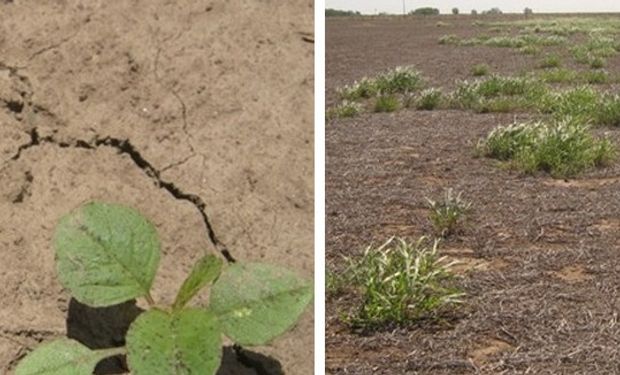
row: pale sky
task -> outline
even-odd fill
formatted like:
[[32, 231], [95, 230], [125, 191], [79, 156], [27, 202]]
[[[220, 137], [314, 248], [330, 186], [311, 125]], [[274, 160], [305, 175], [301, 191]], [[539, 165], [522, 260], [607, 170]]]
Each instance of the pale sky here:
[[[533, 9], [534, 13], [565, 12], [620, 12], [620, 0], [614, 0], [541, 0], [525, 0], [521, 1], [507, 0], [455, 0], [441, 1], [405, 0], [407, 12], [416, 8], [429, 6], [439, 8], [442, 14], [450, 13], [453, 7], [459, 8], [460, 12], [468, 14], [475, 8], [478, 12], [498, 6], [504, 13], [511, 12], [522, 13], [525, 6]], [[402, 14], [403, 6], [403, 0], [326, 0], [326, 7], [344, 10], [354, 10], [366, 14], [373, 14], [382, 12]]]

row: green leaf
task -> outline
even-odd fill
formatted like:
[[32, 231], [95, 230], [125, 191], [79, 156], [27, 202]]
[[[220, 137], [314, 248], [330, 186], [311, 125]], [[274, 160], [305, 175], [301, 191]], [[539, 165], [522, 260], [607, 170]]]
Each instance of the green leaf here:
[[221, 259], [213, 255], [207, 255], [200, 259], [194, 266], [190, 274], [186, 279], [180, 289], [173, 306], [174, 309], [179, 309], [186, 305], [195, 295], [201, 289], [208, 284], [214, 281], [220, 274], [223, 263]]
[[243, 345], [262, 345], [289, 329], [297, 320], [312, 297], [312, 291], [311, 284], [287, 270], [270, 265], [254, 263], [248, 264], [235, 264], [224, 271], [213, 287], [210, 298], [210, 308], [218, 317], [222, 325], [224, 334], [236, 342]]
[[118, 348], [99, 350], [94, 351], [74, 340], [63, 338], [40, 346], [22, 360], [16, 368], [15, 375], [92, 375], [98, 362], [105, 358], [123, 353], [125, 348]]
[[109, 306], [148, 294], [159, 263], [160, 246], [155, 227], [135, 210], [119, 205], [93, 202], [80, 207], [62, 219], [56, 229], [54, 241], [56, 252], [58, 274], [61, 283], [79, 302], [96, 307]]
[[208, 375], [216, 373], [221, 361], [221, 332], [216, 317], [211, 313], [203, 309], [190, 309], [169, 313], [154, 309], [141, 314], [132, 324], [127, 334], [126, 338], [128, 353], [127, 359], [133, 375], [176, 375], [193, 374]]

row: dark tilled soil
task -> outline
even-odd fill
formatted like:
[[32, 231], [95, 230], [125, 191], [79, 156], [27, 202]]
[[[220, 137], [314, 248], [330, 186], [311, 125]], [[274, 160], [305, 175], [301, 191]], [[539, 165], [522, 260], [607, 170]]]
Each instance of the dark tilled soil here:
[[[130, 304], [107, 309], [90, 309], [75, 303], [57, 281], [51, 238], [56, 222], [63, 215], [86, 201], [97, 199], [136, 207], [157, 226], [162, 244], [162, 258], [152, 293], [159, 303], [170, 303], [194, 262], [205, 253], [227, 253], [239, 261], [263, 261], [294, 269], [309, 280], [313, 273], [313, 44], [304, 39], [313, 29], [313, 3], [305, 0], [280, 3], [269, 1], [14, 1], [0, 1], [0, 210], [0, 374], [12, 374], [17, 362], [41, 342], [68, 335], [95, 347], [120, 345], [128, 322], [140, 311]], [[227, 341], [221, 374], [309, 374], [313, 372], [313, 315], [310, 307], [295, 327], [269, 345], [235, 354]], [[118, 364], [98, 373], [124, 372]], [[203, 293], [195, 303], [205, 304], [208, 293]]]
[[[424, 111], [404, 110], [391, 114], [364, 114], [355, 118], [330, 121], [326, 125], [327, 173], [327, 263], [330, 270], [342, 269], [341, 256], [354, 256], [370, 243], [378, 244], [393, 235], [415, 238], [432, 232], [424, 197], [437, 197], [449, 186], [463, 193], [463, 197], [473, 203], [473, 210], [461, 232], [441, 243], [442, 253], [463, 263], [458, 272], [460, 285], [467, 294], [465, 305], [444, 314], [440, 321], [363, 333], [354, 332], [339, 320], [339, 313], [353, 308], [350, 295], [327, 296], [327, 372], [334, 374], [525, 374], [615, 374], [620, 372], [619, 327], [617, 323], [620, 287], [620, 164], [594, 171], [572, 180], [556, 180], [544, 175], [531, 176], [498, 167], [495, 161], [474, 156], [474, 144], [495, 126], [535, 117], [527, 114], [478, 114], [460, 111]], [[476, 35], [470, 18], [441, 18], [453, 24], [451, 31], [437, 30], [436, 20], [336, 19], [327, 20], [327, 97], [335, 100], [334, 88], [369, 74], [397, 65], [415, 64], [434, 85], [449, 86], [456, 79], [465, 78], [473, 64], [484, 62], [507, 74], [536, 66], [537, 59], [506, 49], [439, 46], [436, 41], [441, 34]], [[620, 132], [616, 129], [596, 129], [599, 135], [605, 133], [620, 145]], [[614, 59], [607, 69], [617, 72], [620, 66]]]
[[[471, 69], [474, 65], [484, 63], [489, 65], [491, 73], [506, 75], [531, 71], [537, 68], [546, 53], [558, 53], [564, 56], [563, 66], [571, 68], [584, 68], [571, 60], [569, 51], [556, 47], [549, 47], [539, 56], [524, 55], [512, 49], [481, 46], [470, 47], [466, 46], [438, 45], [438, 40], [441, 36], [453, 34], [461, 38], [469, 38], [481, 35], [503, 35], [488, 28], [472, 25], [477, 20], [486, 22], [520, 20], [524, 17], [515, 14], [498, 17], [448, 16], [417, 18], [350, 18], [326, 19], [326, 74], [327, 104], [331, 105], [337, 101], [335, 89], [366, 76], [371, 76], [396, 66], [413, 65], [423, 73], [429, 85], [452, 88], [457, 80], [472, 79]], [[613, 71], [613, 66], [620, 66], [620, 55], [608, 59], [607, 69]], [[507, 29], [512, 35], [518, 32], [517, 28]], [[443, 22], [445, 26], [436, 26], [439, 21]]]

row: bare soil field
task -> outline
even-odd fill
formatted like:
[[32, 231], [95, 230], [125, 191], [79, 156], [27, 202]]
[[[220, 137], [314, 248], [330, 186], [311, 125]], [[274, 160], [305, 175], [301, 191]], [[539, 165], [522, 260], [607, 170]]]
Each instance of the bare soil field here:
[[[425, 197], [436, 197], [446, 188], [453, 188], [474, 204], [462, 232], [443, 241], [439, 252], [461, 262], [458, 282], [466, 294], [465, 303], [436, 321], [361, 332], [352, 329], [339, 317], [353, 306], [354, 300], [346, 294], [327, 295], [327, 373], [336, 374], [615, 374], [620, 373], [620, 327], [617, 322], [620, 303], [620, 166], [617, 161], [609, 167], [593, 170], [573, 179], [554, 179], [545, 174], [527, 175], [518, 171], [497, 167], [497, 161], [473, 155], [476, 143], [494, 127], [537, 117], [531, 113], [479, 113], [455, 110], [422, 111], [405, 108], [392, 113], [364, 112], [354, 117], [329, 120], [326, 124], [326, 187], [327, 263], [330, 270], [342, 270], [342, 256], [355, 256], [371, 243], [380, 244], [393, 235], [415, 238], [432, 232]], [[471, 79], [471, 66], [486, 62], [494, 72], [506, 75], [533, 70], [541, 59], [506, 48], [439, 45], [438, 38], [448, 33], [467, 38], [479, 33], [470, 16], [442, 17], [328, 18], [326, 24], [326, 104], [328, 108], [338, 101], [336, 88], [400, 65], [414, 65], [433, 87], [453, 88], [456, 80]], [[603, 127], [594, 129], [596, 134], [605, 134], [616, 144], [620, 144], [620, 129]], [[606, 70], [619, 73], [620, 59], [609, 58]], [[492, 20], [516, 20], [523, 16], [502, 16]], [[438, 28], [438, 20], [450, 24]], [[613, 84], [601, 88], [613, 91]]]
[[[206, 252], [220, 252], [229, 259], [269, 262], [293, 269], [309, 280], [313, 274], [313, 61], [313, 3], [307, 0], [278, 3], [270, 1], [0, 1], [0, 175], [3, 183], [0, 189], [0, 301], [0, 374], [11, 374], [18, 361], [42, 341], [67, 335], [95, 348], [121, 345], [126, 327], [140, 311], [133, 303], [107, 309], [92, 309], [73, 301], [57, 281], [51, 237], [58, 218], [86, 201], [99, 200], [121, 203], [137, 208], [155, 224], [161, 236], [162, 258], [153, 291], [155, 300], [170, 303], [194, 261]], [[267, 347], [235, 349], [227, 342], [221, 374], [309, 374], [313, 372], [313, 318], [310, 307], [296, 327]], [[126, 373], [118, 359], [99, 366], [98, 374]]]

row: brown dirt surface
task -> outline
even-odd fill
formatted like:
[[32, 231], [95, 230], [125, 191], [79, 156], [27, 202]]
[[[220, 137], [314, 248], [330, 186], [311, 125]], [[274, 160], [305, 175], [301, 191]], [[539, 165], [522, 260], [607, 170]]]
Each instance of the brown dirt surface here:
[[[67, 334], [97, 346], [122, 344], [122, 331], [139, 311], [133, 304], [108, 309], [93, 309], [77, 304], [58, 283], [50, 240], [58, 218], [88, 200], [102, 200], [131, 205], [150, 218], [159, 231], [163, 255], [152, 294], [159, 302], [170, 302], [194, 261], [206, 252], [220, 252], [241, 261], [263, 261], [289, 267], [309, 279], [313, 278], [313, 45], [307, 36], [313, 29], [313, 2], [300, 0], [279, 3], [261, 0], [239, 1], [14, 1], [0, 1], [0, 156], [1, 160], [0, 217], [0, 373], [12, 373], [16, 363], [40, 342]], [[313, 372], [313, 308], [309, 308], [292, 330], [265, 347], [225, 350], [221, 374], [309, 374]], [[123, 373], [117, 361], [98, 373]]]
[[[572, 180], [555, 180], [543, 174], [533, 176], [499, 167], [495, 161], [474, 155], [474, 146], [495, 126], [533, 118], [527, 113], [483, 114], [454, 110], [424, 111], [405, 109], [389, 114], [363, 113], [354, 118], [329, 120], [326, 124], [326, 253], [328, 269], [337, 271], [343, 268], [342, 256], [357, 256], [369, 243], [380, 244], [393, 234], [413, 239], [432, 232], [424, 197], [436, 198], [448, 187], [462, 192], [463, 198], [474, 203], [462, 231], [442, 242], [439, 253], [464, 264], [457, 274], [458, 282], [466, 295], [464, 305], [444, 314], [439, 321], [360, 333], [351, 329], [339, 319], [342, 313], [354, 308], [354, 298], [345, 294], [327, 294], [326, 369], [329, 374], [618, 374], [620, 326], [617, 322], [620, 305], [620, 225], [620, 163], [592, 171]], [[441, 35], [473, 36], [479, 33], [468, 16], [448, 17], [344, 18], [326, 19], [327, 106], [336, 102], [335, 88], [399, 65], [416, 65], [431, 86], [452, 87], [455, 80], [470, 78], [471, 66], [484, 62], [495, 71], [506, 75], [533, 69], [540, 59], [506, 48], [441, 46], [436, 42]], [[597, 134], [605, 133], [620, 146], [620, 128], [596, 128]], [[620, 73], [618, 57], [609, 59], [607, 70]], [[435, 26], [439, 19], [451, 25], [442, 28]]]

